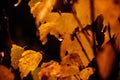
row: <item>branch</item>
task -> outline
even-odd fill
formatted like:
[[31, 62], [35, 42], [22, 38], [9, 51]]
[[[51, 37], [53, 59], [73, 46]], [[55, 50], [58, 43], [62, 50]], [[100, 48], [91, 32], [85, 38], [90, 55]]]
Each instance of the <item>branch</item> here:
[[3, 12], [2, 10], [4, 17], [4, 18], [6, 22], [7, 28], [8, 38], [10, 42], [10, 46], [12, 46], [13, 43], [10, 32], [9, 29], [10, 31], [9, 23], [8, 19], [9, 21], [9, 19], [6, 14], [5, 9], [3, 9]]

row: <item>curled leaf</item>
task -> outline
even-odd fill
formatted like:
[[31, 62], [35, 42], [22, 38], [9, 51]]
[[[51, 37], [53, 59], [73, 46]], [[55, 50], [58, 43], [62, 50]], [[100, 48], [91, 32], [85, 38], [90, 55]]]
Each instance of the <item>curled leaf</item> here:
[[19, 67], [21, 74], [20, 73], [21, 77], [21, 78], [26, 77], [30, 71], [34, 71], [37, 67], [42, 59], [42, 54], [39, 52], [38, 52], [31, 50], [26, 50], [28, 51], [24, 51], [22, 55], [22, 57], [19, 61]]
[[31, 8], [33, 8], [36, 4], [37, 3], [43, 1], [41, 0], [30, 0], [28, 4], [30, 7]]

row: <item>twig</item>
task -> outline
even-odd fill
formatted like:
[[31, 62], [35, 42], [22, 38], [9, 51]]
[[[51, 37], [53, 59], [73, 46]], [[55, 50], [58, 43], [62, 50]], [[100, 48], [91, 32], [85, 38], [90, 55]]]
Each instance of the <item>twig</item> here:
[[82, 49], [82, 50], [87, 58], [90, 63], [90, 59], [87, 54], [87, 53], [84, 48], [82, 44], [77, 35], [75, 35], [75, 37], [77, 40]]
[[80, 28], [83, 33], [83, 34], [91, 46], [91, 42], [87, 35], [88, 32], [85, 30], [84, 31], [81, 23], [76, 14], [77, 14], [75, 9], [73, 5], [72, 7], [72, 13]]
[[[72, 13], [80, 28], [83, 33], [83, 34], [91, 46], [91, 42], [87, 35], [87, 32], [84, 30], [83, 29], [82, 25], [76, 14], [76, 12], [74, 8], [74, 6], [72, 6]], [[75, 36], [76, 38], [82, 48], [83, 51], [89, 62], [90, 62], [90, 58], [88, 57], [87, 53], [84, 48], [81, 42], [77, 36], [76, 34]]]
[[12, 40], [10, 33], [9, 29], [10, 31], [9, 23], [8, 19], [9, 21], [9, 19], [6, 14], [5, 9], [3, 9], [4, 18], [6, 21], [7, 28], [8, 38], [10, 42], [10, 46], [12, 46], [13, 41]]

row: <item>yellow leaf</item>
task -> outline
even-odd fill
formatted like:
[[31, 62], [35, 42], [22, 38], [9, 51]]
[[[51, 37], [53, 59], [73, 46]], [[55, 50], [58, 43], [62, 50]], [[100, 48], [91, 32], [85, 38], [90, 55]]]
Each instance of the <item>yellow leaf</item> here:
[[[71, 13], [63, 13], [60, 15], [57, 13], [51, 12], [53, 13], [51, 13], [47, 16], [46, 17], [44, 20], [47, 22], [43, 24], [41, 24], [41, 26], [39, 28], [40, 35], [40, 39], [44, 45], [47, 41], [47, 34], [50, 33], [50, 34], [55, 36], [55, 37], [59, 39], [59, 38], [63, 37], [61, 38], [64, 38], [64, 35], [67, 34], [72, 34], [72, 33], [74, 30], [78, 25], [73, 16]], [[61, 37], [58, 35], [63, 35]]]
[[80, 54], [74, 53], [70, 54], [69, 54], [64, 57], [61, 62], [61, 64], [62, 66], [69, 65], [69, 66], [72, 65], [79, 67], [83, 67], [83, 64], [79, 55]]
[[76, 1], [78, 2], [73, 5], [76, 11], [76, 14], [78, 18], [81, 22], [81, 23], [84, 28], [86, 25], [91, 23], [91, 17], [90, 13], [91, 15], [90, 11], [91, 13], [90, 8], [90, 0], [78, 0]]
[[[57, 14], [59, 13], [52, 13], [54, 12], [50, 13], [48, 16], [47, 15], [45, 19], [46, 23], [42, 24], [41, 25], [39, 28], [40, 35], [40, 39], [42, 42], [42, 44], [45, 44], [47, 41], [47, 34], [49, 33], [59, 39], [60, 38], [62, 37], [63, 39], [62, 44], [61, 42], [60, 53], [61, 60], [65, 55], [66, 51], [71, 54], [72, 53], [78, 53], [81, 57], [82, 61], [85, 66], [87, 66], [89, 62], [86, 57], [84, 53], [81, 48], [81, 47], [76, 39], [72, 41], [71, 38], [71, 34], [73, 33], [74, 29], [78, 27], [78, 25], [76, 21], [71, 13], [61, 13], [61, 15]], [[93, 53], [91, 46], [88, 42], [84, 35], [82, 34], [84, 33], [79, 33], [80, 38], [79, 36], [79, 38], [81, 41], [87, 53], [89, 58], [90, 58], [91, 61], [94, 56]], [[91, 37], [89, 37], [91, 41], [92, 43], [92, 41]], [[59, 36], [60, 34], [61, 36]]]
[[40, 39], [42, 42], [42, 44], [45, 44], [47, 41], [47, 36], [51, 30], [51, 24], [53, 27], [54, 23], [48, 23], [41, 25], [41, 27], [39, 28], [40, 34]]
[[[60, 38], [64, 39], [63, 40], [60, 47], [60, 56], [62, 60], [66, 55], [66, 51], [69, 54], [78, 53], [84, 66], [87, 66], [89, 62], [80, 45], [76, 38], [72, 41], [71, 39], [71, 35], [73, 32], [75, 28], [79, 26], [78, 24], [71, 13], [61, 13], [61, 15], [57, 14], [59, 13], [51, 12], [52, 8], [47, 9], [47, 6], [42, 6], [42, 1], [38, 6], [37, 5], [35, 10], [35, 8], [33, 9], [34, 13], [33, 14], [35, 18], [36, 16], [36, 23], [38, 26], [40, 21], [42, 24], [39, 26], [40, 38], [41, 42], [42, 40], [42, 44], [45, 44], [47, 41], [47, 34], [49, 34], [49, 33], [59, 39]], [[120, 25], [118, 20], [117, 20], [120, 15], [120, 5], [115, 5], [113, 2], [113, 0], [94, 0], [94, 13], [95, 19], [99, 14], [103, 14], [104, 18], [105, 16], [105, 20], [104, 24], [110, 22], [111, 26], [114, 27], [112, 30], [115, 29], [117, 30], [114, 30], [119, 32], [119, 28], [115, 28], [115, 26], [119, 26]], [[73, 6], [76, 11], [76, 15], [77, 17], [80, 21], [82, 25], [82, 26], [86, 26], [86, 25], [91, 23], [91, 16], [90, 1], [92, 0], [78, 0], [78, 2], [73, 5]], [[84, 33], [80, 33], [77, 35], [83, 46], [87, 54], [91, 61], [94, 56], [92, 49], [92, 47], [91, 47], [83, 34]], [[87, 71], [87, 69], [86, 69], [81, 72], [81, 77], [84, 79], [82, 80], [87, 80], [89, 75], [92, 74], [92, 69], [90, 68], [91, 69]], [[42, 19], [40, 15], [39, 17], [38, 14], [43, 14]], [[42, 12], [40, 12], [36, 10], [40, 10]], [[92, 37], [90, 39], [92, 42]], [[46, 22], [44, 23], [42, 23], [43, 22], [41, 21]], [[66, 61], [66, 63], [68, 62], [70, 61]], [[90, 74], [89, 73], [90, 70]], [[106, 5], [107, 4], [109, 5]], [[43, 10], [45, 11], [42, 11]], [[59, 36], [60, 35], [62, 36]], [[106, 42], [106, 39], [105, 40]]]
[[46, 16], [47, 15], [52, 11], [54, 4], [55, 6], [56, 0], [45, 0], [41, 1], [40, 3], [40, 1], [35, 4], [36, 5], [31, 8], [31, 13], [34, 15], [32, 16], [36, 18], [36, 24], [38, 27], [39, 23], [41, 23], [43, 21]]
[[30, 0], [28, 4], [30, 7], [31, 8], [33, 8], [36, 4], [37, 3], [43, 1], [41, 0]]
[[69, 76], [75, 75], [75, 74], [79, 73], [79, 67], [74, 65], [70, 65], [72, 66], [62, 66], [61, 71], [61, 76], [59, 77], [64, 77], [62, 78]]
[[[111, 26], [119, 26], [119, 24], [117, 20], [117, 18], [118, 18], [120, 14], [120, 10], [119, 9], [120, 7], [116, 5], [112, 2], [112, 0], [107, 1], [103, 0], [95, 0], [94, 3], [95, 1], [94, 7], [95, 5], [95, 12], [94, 10], [95, 14], [95, 19], [99, 14], [103, 14], [104, 18], [105, 16], [105, 22], [103, 23], [107, 23], [110, 22]], [[49, 9], [50, 11], [46, 12], [43, 10], [45, 9], [47, 10], [47, 7], [48, 6], [43, 6], [42, 5], [42, 4], [44, 5], [48, 2], [50, 1], [48, 0], [49, 1], [45, 0], [43, 2], [41, 1], [39, 5], [35, 7], [32, 14], [35, 15], [37, 24], [39, 24], [40, 21], [43, 21], [44, 22], [45, 21], [49, 23], [53, 22], [53, 23], [57, 24], [57, 22], [58, 21], [62, 22], [61, 23], [59, 26], [61, 26], [61, 25], [63, 26], [65, 22], [64, 21], [68, 21], [67, 23], [69, 25], [69, 24], [72, 25], [74, 24], [74, 20], [73, 22], [70, 22], [68, 20], [71, 20], [71, 17], [70, 16], [68, 17], [63, 18], [66, 20], [62, 20], [62, 18], [60, 17], [56, 22], [57, 17], [55, 13], [54, 15], [53, 11], [51, 14], [51, 11], [51, 9]], [[91, 17], [90, 4], [90, 0], [78, 0], [77, 3], [76, 3], [73, 5], [76, 11], [76, 14], [78, 18], [81, 22], [82, 26], [86, 26], [86, 25], [91, 23]], [[51, 35], [52, 34], [56, 36], [56, 34], [60, 33], [57, 29], [53, 29], [53, 31], [51, 31]], [[42, 20], [40, 18], [41, 16], [37, 16], [38, 14], [42, 14], [43, 12], [44, 16], [41, 17], [43, 17], [44, 17], [44, 19], [42, 18]], [[65, 26], [63, 27], [61, 27], [62, 29], [60, 30], [64, 30], [64, 27], [67, 27]], [[116, 29], [117, 31], [120, 29], [115, 28], [114, 27], [113, 30]], [[45, 42], [47, 42], [47, 40], [45, 37]], [[106, 3], [110, 5], [108, 5], [106, 7]], [[69, 28], [73, 28], [70, 26], [69, 27]], [[112, 9], [112, 13], [110, 12]], [[57, 26], [59, 25], [54, 26], [57, 27], [59, 27]], [[39, 7], [41, 8], [39, 10]], [[60, 16], [58, 13], [56, 14], [59, 15]], [[65, 31], [68, 32], [68, 30]], [[102, 4], [103, 6], [100, 5]], [[66, 14], [68, 13], [63, 13]], [[52, 6], [54, 5], [50, 5]], [[40, 7], [40, 6], [42, 6], [42, 7]], [[51, 4], [53, 3], [50, 3]], [[42, 12], [39, 12], [40, 11]], [[109, 12], [111, 13], [108, 13]], [[49, 14], [46, 14], [47, 13]], [[111, 17], [112, 16], [114, 17]]]
[[65, 56], [66, 52], [69, 54], [77, 53], [79, 55], [82, 62], [84, 66], [87, 66], [89, 62], [89, 60], [87, 59], [89, 58], [91, 61], [93, 59], [94, 55], [91, 47], [83, 34], [84, 33], [80, 33], [78, 34], [77, 34], [79, 39], [81, 42], [88, 56], [88, 58], [87, 57], [86, 56], [81, 47], [81, 46], [76, 38], [74, 36], [74, 40], [71, 40], [71, 35], [64, 35], [64, 38], [61, 44], [60, 51], [60, 56], [62, 60], [66, 55]]
[[24, 53], [24, 48], [21, 47], [14, 44], [12, 44], [11, 52], [10, 56], [11, 54], [11, 64], [15, 70], [16, 68], [17, 70], [18, 66], [19, 60], [22, 56], [23, 51]]
[[38, 52], [31, 50], [26, 50], [28, 51], [24, 51], [22, 55], [22, 57], [19, 61], [19, 67], [21, 74], [20, 73], [21, 77], [21, 78], [26, 77], [30, 71], [34, 71], [35, 70], [42, 59], [42, 54], [39, 52]]
[[[61, 67], [58, 62], [55, 61], [52, 61], [52, 60], [50, 62], [47, 63], [44, 63], [41, 65], [41, 69], [40, 72], [38, 73], [39, 80], [42, 80], [42, 79], [44, 76], [48, 78], [47, 80], [54, 80], [53, 78], [55, 78], [60, 71], [61, 70]], [[45, 79], [46, 80], [46, 79]], [[56, 80], [56, 79], [55, 80]]]

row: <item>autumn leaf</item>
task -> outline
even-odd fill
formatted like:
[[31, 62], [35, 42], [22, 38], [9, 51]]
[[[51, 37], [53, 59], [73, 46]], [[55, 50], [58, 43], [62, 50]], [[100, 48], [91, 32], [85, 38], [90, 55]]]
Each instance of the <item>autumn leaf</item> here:
[[66, 55], [62, 60], [61, 63], [62, 66], [69, 65], [69, 66], [72, 65], [76, 66], [80, 68], [81, 66], [81, 68], [84, 67], [80, 57], [77, 53], [74, 53]]
[[77, 2], [73, 4], [73, 6], [76, 12], [76, 14], [78, 18], [81, 22], [82, 26], [85, 27], [86, 25], [91, 23], [92, 21], [91, 22], [91, 17], [90, 13], [91, 15], [90, 6], [90, 0], [77, 0]]
[[11, 70], [6, 67], [2, 65], [0, 65], [0, 80], [14, 80], [14, 75], [11, 71]]
[[34, 7], [36, 3], [43, 1], [41, 0], [30, 0], [28, 3], [28, 4], [30, 7], [30, 8]]
[[56, 80], [57, 74], [60, 72], [61, 68], [60, 64], [58, 62], [51, 60], [50, 62], [44, 63], [41, 65], [41, 69], [39, 73], [38, 74], [39, 80], [41, 80], [45, 78], [45, 80]]
[[64, 38], [61, 44], [60, 51], [60, 56], [62, 60], [66, 55], [66, 53], [69, 54], [77, 53], [79, 56], [84, 66], [87, 66], [89, 62], [89, 60], [87, 59], [89, 58], [91, 61], [93, 59], [94, 55], [91, 47], [87, 41], [84, 35], [82, 34], [84, 33], [80, 33], [78, 34], [77, 34], [79, 39], [81, 42], [88, 56], [88, 58], [86, 57], [85, 53], [83, 51], [81, 46], [76, 38], [74, 36], [74, 40], [71, 40], [71, 35], [64, 35]]
[[[82, 25], [82, 26], [86, 26], [86, 25], [91, 23], [91, 17], [90, 13], [91, 15], [90, 6], [90, 2], [89, 0], [83, 1], [85, 0], [77, 0], [76, 4], [75, 2], [73, 6], [76, 11], [76, 14]], [[33, 13], [32, 13], [34, 17], [36, 17], [36, 22], [38, 23], [37, 25], [40, 23], [38, 22], [44, 21], [42, 22], [52, 23], [50, 22], [57, 24], [53, 19], [56, 18], [56, 15], [53, 14], [53, 16], [51, 17], [46, 17], [50, 15], [52, 15], [50, 14], [55, 12], [51, 12], [51, 10], [51, 9], [49, 9], [50, 11], [46, 12], [45, 12], [41, 10], [45, 10], [42, 8], [46, 8], [47, 9], [47, 8], [48, 7], [44, 6], [41, 5], [44, 4], [44, 5], [48, 2], [50, 1], [48, 0], [49, 1], [45, 0], [43, 1], [41, 1], [40, 4], [39, 4], [36, 6], [31, 7], [31, 11], [33, 7], [34, 8], [33, 11]], [[114, 21], [111, 21], [112, 25], [115, 21], [117, 15], [118, 18], [119, 12], [117, 6], [116, 6], [112, 3], [111, 2], [111, 0], [110, 1], [98, 0], [97, 1], [95, 0], [95, 19], [99, 14], [103, 14], [105, 18], [105, 24], [106, 22], [106, 21], [109, 22], [106, 20], [108, 15], [106, 15], [106, 11], [110, 9], [106, 9], [109, 7], [112, 7], [113, 13], [108, 14], [110, 15], [110, 16], [114, 14], [115, 14], [115, 18]], [[52, 33], [54, 34], [52, 35], [55, 35], [61, 32], [59, 32], [59, 31], [53, 28], [51, 29], [53, 29]], [[37, 16], [37, 15], [41, 13], [42, 12], [43, 12], [44, 16], [44, 20], [42, 17], [42, 20], [40, 18], [39, 20], [40, 16]], [[111, 5], [108, 5], [106, 8], [106, 5], [102, 6], [101, 8], [100, 4], [104, 2], [105, 5], [107, 2], [109, 2], [107, 3]], [[75, 23], [74, 22], [70, 23], [72, 22], [68, 22], [66, 23], [71, 25]], [[66, 20], [70, 20], [71, 19], [69, 15]], [[44, 41], [44, 44], [47, 40], [46, 37]], [[109, 20], [113, 20], [111, 17]], [[61, 31], [65, 29], [63, 27]], [[65, 22], [63, 21], [64, 22], [59, 25], [61, 25]], [[63, 19], [59, 19], [60, 21]], [[45, 25], [43, 24], [43, 26], [47, 26]], [[73, 28], [71, 27], [69, 26], [69, 28]], [[42, 30], [41, 33], [39, 34], [42, 34]], [[32, 1], [35, 2], [34, 0]], [[49, 3], [51, 4], [53, 3]], [[52, 6], [54, 5], [50, 5]], [[41, 8], [40, 6], [41, 6], [42, 6]], [[40, 8], [39, 10], [39, 6]], [[40, 12], [38, 11], [42, 11]], [[65, 14], [67, 14], [66, 12]], [[46, 14], [48, 15], [45, 15]], [[49, 20], [51, 21], [48, 21]]]
[[79, 67], [74, 65], [69, 65], [71, 66], [61, 66], [62, 68], [61, 69], [61, 73], [60, 71], [61, 75], [60, 77], [65, 77], [74, 75], [78, 73], [79, 73]]
[[31, 50], [26, 50], [28, 51], [24, 51], [22, 55], [22, 57], [19, 61], [19, 69], [21, 73], [20, 76], [21, 74], [21, 78], [26, 77], [30, 71], [34, 71], [35, 70], [42, 59], [42, 54], [39, 52], [38, 52]]
[[[50, 34], [55, 36], [58, 40], [62, 38], [63, 40], [62, 45], [61, 43], [61, 48], [60, 53], [61, 57], [63, 57], [67, 50], [68, 53], [75, 53], [73, 52], [80, 54], [81, 57], [84, 64], [85, 65], [86, 65], [90, 62], [86, 59], [86, 57], [82, 51], [81, 47], [77, 41], [78, 40], [71, 41], [71, 38], [68, 38], [67, 40], [66, 35], [71, 35], [73, 33], [74, 29], [78, 27], [79, 26], [75, 18], [72, 13], [61, 13], [61, 15], [58, 13], [49, 11], [49, 14], [45, 15], [44, 15], [44, 19], [40, 20], [42, 19], [38, 19], [41, 17], [36, 15], [40, 13], [41, 12], [35, 11], [34, 10], [35, 14], [33, 13], [32, 13], [35, 18], [36, 16], [36, 21], [40, 21], [38, 22], [42, 21], [46, 23], [41, 23], [41, 24], [38, 29], [39, 31], [40, 36], [40, 40], [41, 40], [43, 45], [46, 44], [47, 40], [47, 36], [50, 32]], [[87, 54], [89, 52], [90, 61], [93, 57], [93, 53], [91, 47], [88, 42], [85, 38], [83, 34], [81, 34], [82, 36], [82, 38], [80, 38], [84, 46], [85, 47], [86, 47]], [[82, 6], [79, 6], [82, 4], [79, 2], [77, 3], [75, 3], [74, 8], [75, 6], [77, 16], [79, 19], [80, 21], [80, 17], [82, 20], [83, 18], [82, 19], [80, 13], [81, 15], [81, 13], [78, 8]], [[39, 4], [38, 7], [37, 5], [35, 10], [37, 10], [37, 8], [39, 8], [43, 9], [43, 7], [39, 7], [43, 5], [41, 4]], [[87, 3], [89, 2], [87, 1], [86, 1]], [[47, 7], [45, 6], [44, 6], [45, 8]], [[64, 47], [65, 45], [66, 47], [66, 48]], [[43, 13], [43, 15], [44, 14], [46, 13]], [[43, 2], [45, 2], [44, 0]], [[42, 12], [42, 10], [40, 11]], [[87, 24], [86, 22], [85, 24]], [[88, 13], [87, 14], [88, 16]]]
[[36, 18], [36, 25], [39, 26], [39, 23], [43, 22], [45, 17], [47, 16], [45, 15], [47, 15], [52, 11], [54, 4], [55, 6], [56, 0], [45, 0], [41, 1], [40, 3], [40, 1], [36, 3], [32, 8], [31, 6], [31, 13], [34, 15], [32, 16]]
[[[49, 13], [51, 14], [47, 16], [45, 20], [46, 20], [46, 23], [42, 24], [41, 25], [39, 28], [40, 35], [40, 39], [42, 42], [42, 44], [45, 44], [47, 41], [47, 34], [50, 33], [50, 34], [55, 36], [59, 41], [60, 38], [64, 39], [63, 40], [61, 44], [60, 51], [60, 55], [61, 59], [64, 57], [66, 52], [71, 53], [78, 53], [81, 57], [82, 60], [85, 66], [86, 64], [86, 67], [89, 62], [84, 54], [84, 53], [81, 48], [81, 47], [76, 39], [75, 38], [72, 42], [71, 37], [72, 32], [73, 34], [75, 27], [76, 29], [78, 25], [73, 16], [71, 13], [61, 13], [61, 15], [60, 15], [57, 13]], [[86, 38], [85, 37], [82, 32], [77, 35], [80, 36], [79, 38], [81, 41], [87, 53], [89, 53], [88, 55], [91, 61], [93, 57], [94, 57], [91, 46], [88, 42]], [[90, 38], [91, 42], [92, 42], [91, 35], [89, 38]]]
[[58, 75], [60, 75], [59, 78], [61, 80], [88, 80], [90, 76], [94, 73], [95, 70], [94, 69], [90, 67], [86, 68], [81, 71], [78, 70], [80, 69], [76, 66], [72, 65], [73, 66], [61, 66], [62, 68], [60, 73], [62, 73]]
[[11, 54], [11, 64], [15, 70], [16, 69], [18, 68], [19, 60], [22, 56], [23, 51], [24, 53], [24, 48], [21, 47], [15, 44], [12, 44], [11, 52], [10, 56]]
[[[47, 15], [45, 19], [46, 23], [42, 24], [41, 25], [38, 29], [39, 29], [40, 35], [40, 39], [44, 45], [47, 41], [47, 34], [50, 33], [50, 34], [55, 36], [55, 37], [59, 39], [59, 38], [63, 37], [61, 38], [64, 38], [64, 35], [67, 34], [73, 34], [71, 33], [75, 30], [73, 29], [76, 28], [78, 26], [77, 23], [74, 18], [72, 14], [70, 13], [63, 13], [60, 15], [57, 13], [52, 12], [52, 14], [51, 12], [48, 16]], [[62, 36], [59, 36], [60, 35]]]
[[[43, 45], [46, 44], [47, 40], [47, 36], [50, 32], [50, 34], [55, 36], [58, 40], [62, 38], [63, 40], [62, 45], [61, 43], [61, 48], [60, 53], [61, 57], [64, 57], [64, 55], [66, 52], [67, 51], [69, 53], [75, 53], [73, 52], [80, 54], [81, 57], [84, 64], [85, 65], [86, 65], [90, 62], [86, 59], [86, 57], [82, 51], [81, 47], [77, 41], [78, 40], [71, 41], [71, 38], [66, 39], [68, 38], [64, 37], [67, 35], [71, 35], [73, 33], [74, 29], [78, 27], [79, 26], [77, 22], [72, 13], [61, 13], [61, 15], [58, 13], [54, 12], [50, 12], [49, 14], [44, 17], [44, 19], [45, 23], [43, 23], [39, 26], [38, 31], [39, 29], [40, 39], [41, 40]], [[82, 37], [80, 38], [82, 43], [83, 43], [85, 49], [86, 46], [86, 48], [87, 54], [89, 51], [88, 57], [89, 55], [90, 59], [91, 61], [94, 56], [93, 55], [92, 49], [88, 42], [85, 38], [83, 34], [81, 34]], [[76, 11], [77, 10], [79, 9], [76, 9], [78, 6], [79, 5], [80, 7], [80, 3], [79, 2], [74, 5], [75, 7]], [[77, 16], [79, 19], [82, 18], [78, 16], [79, 14], [80, 16], [80, 11], [77, 11], [77, 15]], [[38, 17], [37, 15], [36, 17]], [[66, 45], [66, 49], [65, 47]], [[37, 22], [37, 19], [36, 20]]]
[[[81, 63], [79, 64], [83, 63], [84, 66], [87, 66], [89, 62], [93, 59], [94, 56], [92, 47], [90, 44], [94, 45], [93, 44], [92, 39], [93, 37], [91, 31], [90, 34], [89, 38], [91, 41], [89, 45], [89, 43], [84, 35], [85, 34], [81, 32], [83, 31], [79, 31], [71, 40], [71, 35], [72, 35], [76, 27], [79, 27], [79, 30], [81, 30], [79, 23], [76, 21], [75, 16], [76, 16], [79, 21], [80, 23], [81, 21], [81, 26], [85, 27], [86, 25], [91, 23], [91, 15], [90, 0], [77, 0], [77, 1], [74, 5], [73, 3], [72, 9], [74, 9], [76, 13], [76, 14], [73, 15], [73, 13], [63, 13], [51, 12], [53, 5], [47, 5], [47, 1], [48, 2], [51, 4], [50, 0], [43, 0], [43, 2], [41, 1], [37, 3], [31, 8], [31, 12], [36, 19], [36, 24], [38, 28], [40, 37], [40, 39], [42, 42], [42, 44], [45, 44], [47, 41], [47, 35], [50, 34], [55, 36], [58, 40], [62, 38], [62, 41], [60, 47], [60, 56], [62, 61], [63, 61], [61, 65], [69, 63], [70, 64], [73, 66], [72, 61], [70, 62], [69, 60], [71, 59], [67, 58], [70, 54], [74, 54], [74, 53], [78, 54], [79, 58], [81, 59]], [[94, 18], [96, 18], [99, 14], [103, 14], [104, 18], [105, 16], [105, 20], [104, 25], [107, 21], [108, 24], [109, 20], [111, 25], [112, 23], [112, 26], [116, 26], [115, 25], [119, 26], [117, 21], [116, 21], [119, 15], [119, 8], [114, 5], [113, 2], [111, 3], [112, 0], [106, 1], [108, 0], [95, 0], [95, 2], [94, 7], [95, 5]], [[81, 71], [79, 76], [84, 80], [88, 80], [89, 77], [92, 73], [93, 75], [94, 69], [92, 68], [86, 68]], [[72, 70], [78, 71], [77, 70], [76, 65], [73, 69], [73, 67], [67, 67], [63, 69], [65, 69], [64, 74], [66, 76], [68, 77], [64, 77], [68, 80], [75, 80], [74, 76], [68, 76], [71, 73], [67, 73], [70, 71], [73, 72]], [[42, 70], [40, 71], [41, 75], [39, 75], [40, 79], [47, 76], [48, 78], [52, 77], [47, 74], [51, 74], [51, 67], [49, 69], [49, 67], [52, 63]], [[110, 4], [111, 5], [106, 5], [106, 4]], [[56, 68], [55, 64], [52, 68], [55, 66]], [[64, 78], [60, 79], [63, 80], [63, 79]], [[81, 45], [80, 43], [81, 41]], [[86, 55], [85, 53], [86, 51]], [[111, 13], [108, 13], [109, 12]], [[89, 34], [89, 31], [88, 32]], [[106, 39], [105, 40], [106, 42]]]
[[[44, 80], [42, 79], [47, 80], [58, 80], [56, 79], [63, 80], [82, 80], [80, 79], [84, 80], [88, 80], [90, 76], [94, 73], [95, 69], [90, 67], [85, 68], [80, 71], [79, 68], [79, 66], [73, 63], [72, 64], [68, 64], [70, 63], [69, 60], [67, 65], [67, 61], [65, 65], [64, 63], [59, 64], [58, 62], [51, 60], [50, 62], [44, 63], [41, 65], [41, 68], [38, 74], [39, 80]], [[72, 59], [71, 61], [73, 62]]]

